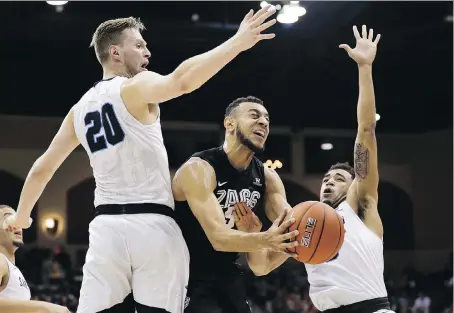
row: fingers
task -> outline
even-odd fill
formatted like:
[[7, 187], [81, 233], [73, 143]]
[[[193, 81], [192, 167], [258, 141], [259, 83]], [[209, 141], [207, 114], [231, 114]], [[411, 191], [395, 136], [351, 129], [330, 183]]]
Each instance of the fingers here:
[[265, 30], [272, 26], [273, 25], [277, 22], [276, 19], [272, 19], [272, 20], [265, 22], [267, 23], [262, 24], [257, 28], [257, 32], [260, 33]]
[[295, 221], [295, 219], [294, 218], [290, 218], [290, 219], [286, 221], [281, 224], [280, 225], [277, 230], [278, 233], [283, 234]]
[[257, 36], [257, 39], [258, 41], [263, 40], [267, 40], [275, 38], [275, 34], [273, 33], [269, 34], [261, 34]]
[[239, 208], [241, 214], [244, 216], [252, 214], [252, 210], [243, 202], [239, 202], [238, 204], [238, 208]]
[[356, 26], [357, 25], [353, 26], [353, 32], [356, 39], [356, 40], [360, 40], [361, 38], [361, 37]]
[[252, 22], [251, 26], [255, 28], [262, 24], [266, 20], [275, 13], [275, 9], [269, 9], [271, 10], [267, 10], [265, 13], [258, 17]]
[[260, 24], [273, 14], [274, 14], [276, 10], [274, 6], [270, 5], [266, 5], [257, 12], [256, 13], [251, 19], [251, 22], [256, 25], [258, 25]]
[[381, 36], [381, 34], [378, 34], [376, 37], [375, 41], [373, 42], [377, 45], [380, 40]]
[[363, 39], [367, 39], [367, 29], [366, 25], [362, 25], [362, 37]]
[[345, 50], [349, 53], [352, 49], [349, 45], [345, 44], [341, 44], [340, 46], [339, 44], [339, 48], [341, 48]]
[[372, 27], [369, 31], [368, 40], [372, 41], [373, 37], [373, 31]]
[[[273, 222], [273, 226], [278, 227], [283, 221], [287, 215], [288, 214], [287, 210], [283, 210], [279, 215], [275, 221]], [[292, 218], [290, 219], [291, 220], [293, 219], [294, 222], [294, 219]]]
[[253, 16], [254, 11], [251, 9], [245, 16], [243, 20], [243, 22], [250, 20]]
[[[281, 242], [293, 239], [297, 236], [298, 236], [299, 232], [298, 230], [294, 230], [294, 231], [286, 233], [276, 236], [276, 240], [279, 242]], [[294, 242], [299, 243], [296, 241], [291, 241]], [[296, 246], [295, 244], [294, 246]]]
[[283, 242], [276, 245], [272, 250], [280, 252], [288, 253], [293, 254], [289, 250], [293, 249], [300, 244], [296, 241], [292, 241], [290, 242]]

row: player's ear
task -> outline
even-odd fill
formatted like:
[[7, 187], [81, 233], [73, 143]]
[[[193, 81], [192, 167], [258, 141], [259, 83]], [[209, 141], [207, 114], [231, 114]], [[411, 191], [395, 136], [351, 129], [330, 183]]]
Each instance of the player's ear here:
[[236, 122], [234, 118], [227, 116], [229, 117], [225, 117], [224, 122], [224, 126], [227, 132], [233, 132], [235, 130], [236, 126]]
[[120, 60], [120, 54], [119, 47], [116, 45], [110, 45], [109, 48], [109, 54], [113, 60]]

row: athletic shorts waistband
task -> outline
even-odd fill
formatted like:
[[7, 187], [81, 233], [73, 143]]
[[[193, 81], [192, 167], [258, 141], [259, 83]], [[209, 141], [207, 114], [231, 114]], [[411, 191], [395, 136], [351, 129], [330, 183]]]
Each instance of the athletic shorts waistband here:
[[323, 313], [372, 313], [381, 310], [390, 310], [390, 304], [387, 298], [383, 297], [384, 298], [377, 298], [369, 300], [362, 301], [332, 309], [325, 310]]
[[100, 205], [95, 208], [95, 217], [101, 215], [111, 215], [134, 214], [158, 214], [174, 218], [174, 210], [166, 205], [151, 203], [134, 203], [132, 204], [110, 204]]

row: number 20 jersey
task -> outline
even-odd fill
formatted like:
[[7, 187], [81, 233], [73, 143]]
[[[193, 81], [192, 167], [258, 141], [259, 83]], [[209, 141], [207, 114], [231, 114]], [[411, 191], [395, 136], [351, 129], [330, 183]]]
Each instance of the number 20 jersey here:
[[98, 82], [89, 90], [85, 94], [73, 108], [75, 132], [81, 144], [88, 154], [96, 184], [94, 205], [113, 204], [152, 203], [165, 205], [174, 208], [167, 152], [163, 140], [159, 114], [157, 119], [153, 124], [145, 125], [134, 118], [127, 110], [120, 95], [121, 84], [128, 78], [120, 77], [115, 77]]

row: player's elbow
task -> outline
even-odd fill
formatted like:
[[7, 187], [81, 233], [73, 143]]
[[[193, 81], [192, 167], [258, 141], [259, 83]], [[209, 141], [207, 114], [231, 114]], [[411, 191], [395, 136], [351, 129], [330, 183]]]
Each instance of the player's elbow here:
[[181, 95], [190, 93], [199, 87], [195, 86], [194, 85], [194, 81], [189, 80], [187, 76], [179, 73], [176, 71], [169, 75], [169, 80], [173, 90], [175, 94]]
[[51, 178], [56, 170], [53, 165], [46, 161], [45, 155], [43, 155], [35, 161], [30, 171], [29, 176], [38, 177], [36, 178], [44, 179]]
[[375, 135], [376, 122], [374, 116], [374, 119], [370, 119], [369, 121], [362, 121], [358, 126], [358, 134], [361, 135], [361, 134], [368, 135]]

